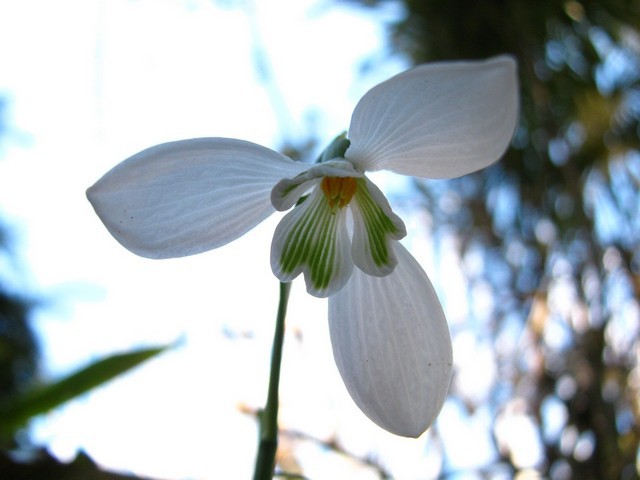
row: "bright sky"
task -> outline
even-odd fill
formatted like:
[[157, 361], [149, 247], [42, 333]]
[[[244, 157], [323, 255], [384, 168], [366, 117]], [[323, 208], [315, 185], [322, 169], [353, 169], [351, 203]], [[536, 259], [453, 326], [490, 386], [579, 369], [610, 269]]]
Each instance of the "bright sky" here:
[[[144, 148], [167, 141], [200, 136], [233, 136], [276, 148], [285, 134], [299, 140], [315, 134], [327, 142], [347, 127], [354, 104], [372, 86], [404, 68], [402, 62], [384, 57], [384, 34], [380, 18], [365, 16], [361, 11], [334, 7], [330, 1], [250, 0], [218, 3], [202, 0], [27, 0], [0, 3], [0, 93], [10, 97], [10, 130], [0, 162], [0, 218], [9, 220], [26, 273], [20, 285], [48, 302], [35, 319], [42, 341], [45, 373], [53, 378], [97, 358], [139, 346], [182, 342], [179, 348], [34, 423], [34, 441], [47, 445], [62, 459], [71, 459], [80, 447], [103, 466], [164, 478], [248, 478], [252, 471], [256, 439], [256, 422], [238, 407], [261, 408], [265, 398], [278, 286], [268, 264], [270, 240], [277, 218], [271, 219], [241, 239], [221, 249], [195, 257], [166, 261], [145, 260], [127, 252], [107, 233], [83, 195], [86, 188], [118, 162]], [[354, 407], [335, 369], [328, 338], [325, 302], [308, 297], [301, 282], [294, 282], [283, 365], [281, 425], [327, 441], [335, 435], [350, 453], [376, 458], [399, 478], [429, 478], [439, 473], [441, 449], [424, 437], [416, 441], [395, 437], [377, 428]], [[312, 442], [292, 442], [298, 460], [319, 478], [377, 478], [374, 472], [342, 457], [328, 454]], [[475, 421], [486, 428], [486, 412], [475, 419], [463, 418], [455, 403], [447, 404], [441, 415], [457, 426], [458, 440], [477, 446], [487, 439], [473, 434]], [[428, 239], [420, 237], [419, 219], [407, 219], [408, 229], [418, 228], [409, 245], [428, 272], [433, 272]], [[453, 348], [458, 362], [479, 362], [474, 338], [464, 338]], [[474, 455], [458, 459], [458, 465], [481, 464], [496, 452], [474, 448]], [[266, 54], [268, 82], [258, 74], [256, 48]], [[358, 67], [367, 60], [373, 68], [362, 75]], [[472, 387], [486, 390], [490, 377]], [[453, 309], [454, 320], [466, 313]]]

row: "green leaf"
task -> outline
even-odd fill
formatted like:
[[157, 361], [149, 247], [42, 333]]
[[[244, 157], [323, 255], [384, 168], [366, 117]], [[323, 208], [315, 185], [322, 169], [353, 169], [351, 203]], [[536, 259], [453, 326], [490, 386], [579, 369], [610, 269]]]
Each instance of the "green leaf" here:
[[117, 354], [100, 360], [87, 366], [64, 378], [53, 383], [37, 387], [11, 398], [7, 401], [0, 404], [0, 439], [8, 439], [31, 418], [50, 411], [66, 402], [79, 396], [109, 381], [170, 348], [164, 347], [146, 348], [122, 354]]

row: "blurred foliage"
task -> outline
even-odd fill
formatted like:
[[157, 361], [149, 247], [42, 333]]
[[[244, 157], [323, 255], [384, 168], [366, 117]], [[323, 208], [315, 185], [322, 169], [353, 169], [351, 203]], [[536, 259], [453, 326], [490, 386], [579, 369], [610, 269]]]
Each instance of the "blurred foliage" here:
[[85, 453], [79, 453], [71, 463], [62, 463], [45, 451], [39, 450], [32, 453], [25, 459], [18, 459], [6, 452], [0, 451], [0, 478], [11, 480], [143, 480], [142, 477], [102, 471]]
[[46, 413], [63, 404], [107, 382], [165, 351], [167, 347], [145, 348], [121, 354], [115, 354], [94, 362], [61, 379], [41, 385], [35, 385], [24, 391], [8, 395], [5, 401], [0, 401], [0, 446], [3, 439], [11, 437], [33, 417]]
[[[604, 479], [638, 478], [636, 462], [640, 435], [639, 307], [640, 287], [640, 168], [639, 139], [640, 101], [640, 2], [622, 0], [533, 2], [529, 0], [341, 0], [365, 8], [399, 6], [403, 14], [387, 27], [390, 48], [415, 64], [437, 60], [484, 58], [507, 52], [518, 59], [522, 95], [520, 128], [506, 157], [491, 168], [463, 178], [443, 182], [421, 181], [417, 184], [435, 240], [459, 246], [460, 266], [468, 282], [469, 318], [477, 342], [491, 345], [496, 377], [490, 392], [474, 396], [462, 390], [454, 377], [451, 393], [470, 414], [490, 404], [496, 463], [478, 468], [484, 472], [515, 472], [534, 467], [547, 478]], [[542, 454], [535, 461], [522, 461], [501, 425], [508, 419], [520, 418], [532, 422]], [[453, 323], [453, 334], [467, 326]]]

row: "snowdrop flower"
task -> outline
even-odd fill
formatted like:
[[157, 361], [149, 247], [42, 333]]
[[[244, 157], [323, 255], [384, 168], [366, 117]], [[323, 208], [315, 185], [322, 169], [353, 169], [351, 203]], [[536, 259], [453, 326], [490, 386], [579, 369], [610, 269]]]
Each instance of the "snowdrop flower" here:
[[315, 164], [298, 163], [279, 153], [246, 141], [222, 138], [201, 138], [162, 144], [143, 151], [117, 165], [88, 190], [88, 197], [102, 221], [117, 240], [133, 253], [150, 258], [181, 257], [217, 248], [241, 236], [276, 211], [289, 211], [277, 226], [270, 251], [273, 274], [286, 283], [303, 273], [310, 294], [329, 298], [329, 327], [335, 362], [349, 392], [362, 411], [382, 428], [401, 436], [417, 437], [431, 425], [444, 403], [452, 372], [451, 342], [443, 310], [428, 277], [417, 262], [398, 241], [407, 234], [403, 222], [393, 211], [381, 191], [366, 177], [365, 172], [380, 170], [427, 178], [453, 178], [484, 168], [496, 161], [507, 148], [517, 123], [518, 97], [515, 61], [502, 55], [485, 61], [430, 63], [399, 74], [370, 90], [357, 104], [346, 137], [338, 137]]

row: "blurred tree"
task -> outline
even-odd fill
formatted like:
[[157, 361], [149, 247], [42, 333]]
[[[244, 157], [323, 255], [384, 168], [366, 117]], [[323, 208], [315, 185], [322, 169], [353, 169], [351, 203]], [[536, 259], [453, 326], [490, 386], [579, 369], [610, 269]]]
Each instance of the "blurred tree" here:
[[7, 292], [0, 283], [0, 402], [19, 390], [33, 379], [36, 371], [36, 357], [37, 351], [35, 338], [29, 326], [28, 322], [30, 307], [26, 301], [16, 295]]
[[[416, 64], [436, 60], [483, 58], [508, 52], [518, 59], [522, 96], [520, 127], [506, 156], [492, 168], [456, 180], [417, 182], [435, 239], [459, 246], [460, 265], [468, 280], [469, 325], [482, 327], [473, 334], [490, 345], [497, 374], [490, 394], [470, 396], [454, 378], [452, 393], [470, 411], [490, 405], [496, 463], [481, 470], [517, 472], [532, 467], [548, 478], [603, 479], [636, 478], [640, 427], [639, 311], [640, 285], [640, 165], [639, 142], [640, 96], [640, 1], [602, 0], [532, 2], [528, 0], [341, 0], [365, 8], [399, 5], [404, 13], [388, 27], [390, 47]], [[523, 461], [513, 441], [518, 418], [533, 422], [541, 456]], [[486, 298], [492, 299], [487, 313]], [[454, 330], [467, 327], [453, 324]]]
[[[10, 289], [4, 276], [7, 272], [0, 272], [0, 316], [0, 403], [23, 388], [32, 381], [36, 371], [38, 351], [36, 341], [29, 324], [29, 320], [32, 304], [28, 301]], [[9, 238], [5, 227], [0, 224], [0, 255], [1, 263], [7, 265], [11, 263], [9, 259], [12, 255]], [[0, 142], [7, 129], [5, 120], [7, 104], [5, 98], [0, 98]]]

